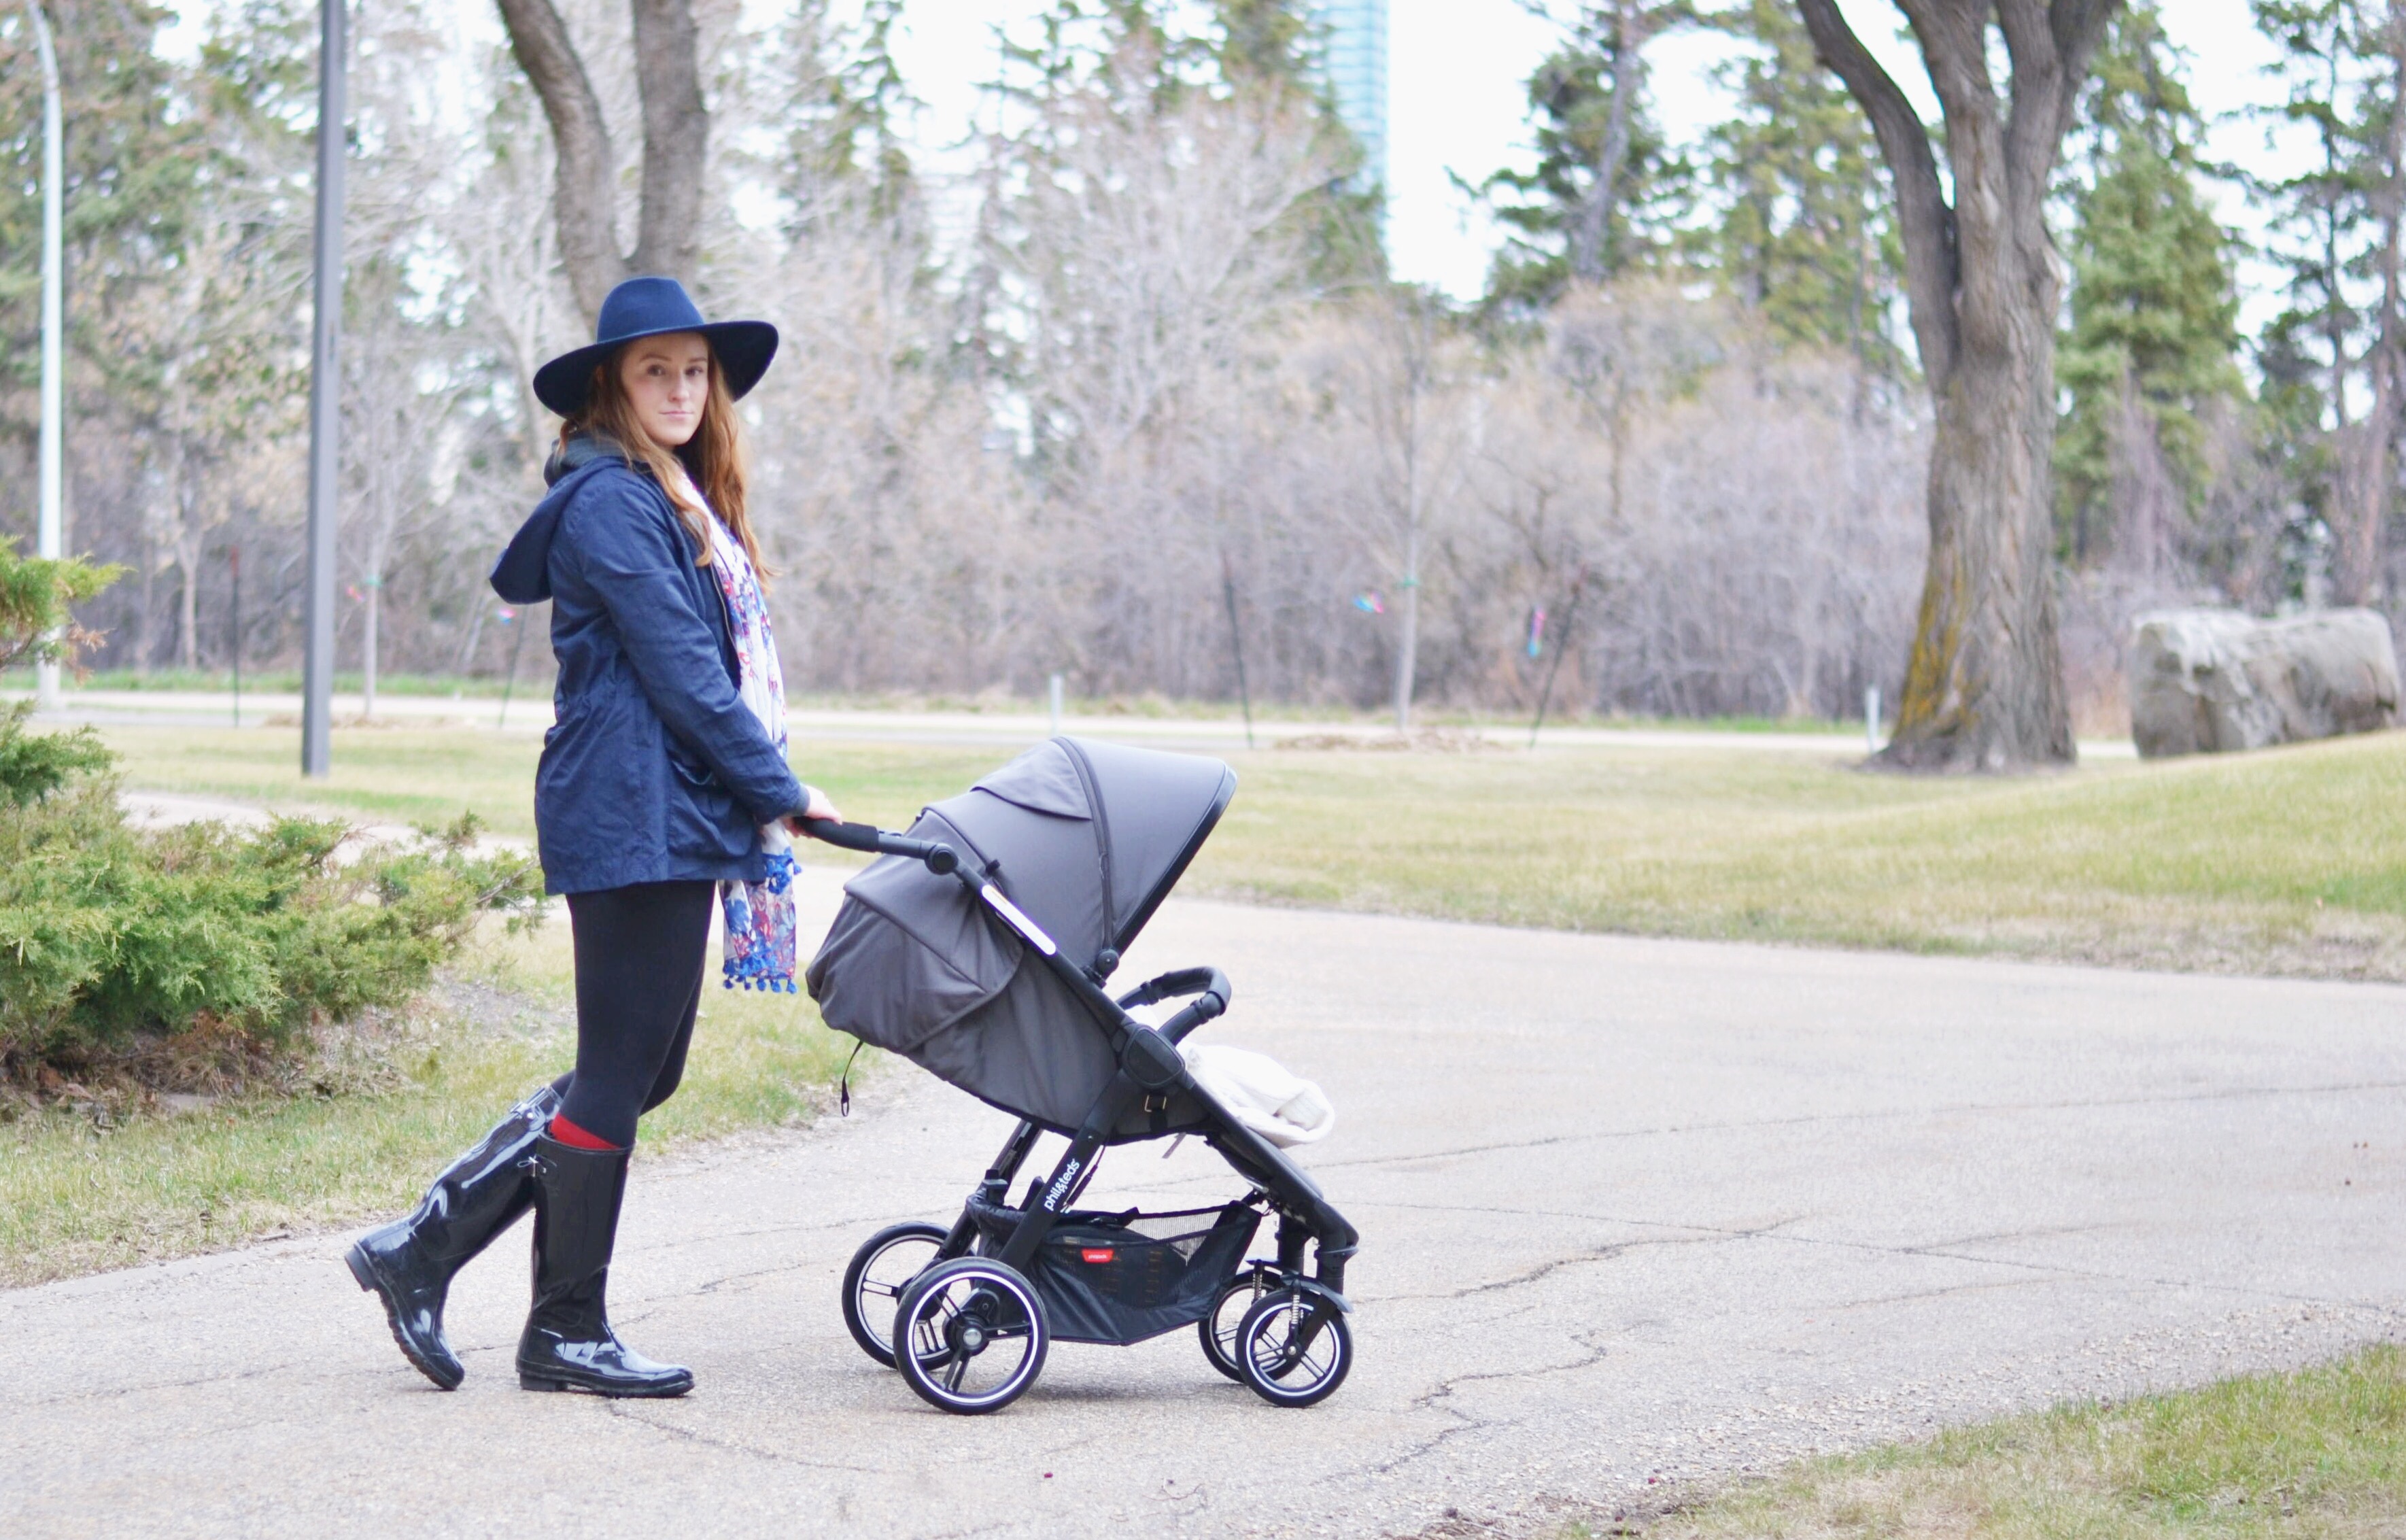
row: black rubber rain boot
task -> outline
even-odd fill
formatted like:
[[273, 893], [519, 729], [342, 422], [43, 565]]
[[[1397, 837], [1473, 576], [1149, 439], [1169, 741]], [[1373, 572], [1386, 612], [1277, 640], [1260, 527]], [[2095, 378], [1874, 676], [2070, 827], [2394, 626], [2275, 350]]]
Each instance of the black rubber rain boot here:
[[559, 1094], [548, 1084], [517, 1104], [485, 1137], [441, 1173], [411, 1215], [371, 1233], [351, 1247], [345, 1260], [361, 1289], [380, 1294], [394, 1338], [410, 1363], [442, 1390], [456, 1389], [465, 1373], [444, 1335], [443, 1309], [453, 1275], [535, 1202], [534, 1180], [526, 1162], [560, 1102]]
[[541, 1391], [578, 1391], [613, 1397], [668, 1397], [685, 1394], [694, 1384], [689, 1369], [650, 1362], [619, 1343], [607, 1320], [604, 1293], [630, 1160], [629, 1150], [584, 1150], [545, 1137], [537, 1142], [533, 1306], [518, 1349], [517, 1364], [523, 1389]]

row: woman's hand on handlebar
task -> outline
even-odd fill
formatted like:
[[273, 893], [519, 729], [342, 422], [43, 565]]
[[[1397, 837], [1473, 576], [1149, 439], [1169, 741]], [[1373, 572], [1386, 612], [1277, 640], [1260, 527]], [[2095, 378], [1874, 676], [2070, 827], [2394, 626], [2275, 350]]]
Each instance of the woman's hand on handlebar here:
[[842, 815], [824, 792], [814, 786], [805, 786], [809, 795], [806, 807], [798, 813], [789, 813], [785, 820], [789, 832], [797, 836], [804, 835], [803, 824], [805, 820], [842, 822]]

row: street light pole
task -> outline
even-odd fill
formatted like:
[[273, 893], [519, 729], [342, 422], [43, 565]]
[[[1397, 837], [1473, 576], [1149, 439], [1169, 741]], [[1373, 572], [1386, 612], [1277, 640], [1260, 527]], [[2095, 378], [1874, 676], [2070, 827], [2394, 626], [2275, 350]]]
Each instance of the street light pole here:
[[[34, 32], [44, 79], [43, 228], [41, 310], [42, 337], [36, 556], [44, 560], [57, 560], [63, 556], [63, 127], [59, 75], [50, 33], [39, 6], [28, 0], [25, 7]], [[60, 669], [56, 659], [42, 659], [36, 663], [37, 705], [48, 711], [60, 705]]]
[[302, 767], [305, 777], [323, 778], [331, 773], [331, 719], [333, 662], [336, 537], [338, 519], [339, 418], [338, 323], [341, 311], [345, 130], [346, 0], [322, 0], [317, 181], [304, 720]]

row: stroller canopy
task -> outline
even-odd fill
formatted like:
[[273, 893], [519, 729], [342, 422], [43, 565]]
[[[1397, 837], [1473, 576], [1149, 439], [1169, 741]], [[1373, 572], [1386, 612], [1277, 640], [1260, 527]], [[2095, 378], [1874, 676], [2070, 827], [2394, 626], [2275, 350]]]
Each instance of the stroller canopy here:
[[[846, 898], [806, 978], [828, 1024], [903, 1055], [995, 1106], [1055, 1128], [1075, 1128], [1117, 1067], [1109, 1043], [1083, 1007], [1042, 966], [1026, 966], [1020, 941], [996, 925], [955, 878], [932, 874], [917, 860], [884, 856], [846, 883]], [[976, 783], [969, 792], [928, 807], [910, 829], [913, 838], [950, 841], [976, 855], [1014, 903], [1055, 940], [1070, 962], [1090, 966], [1103, 951], [1125, 952], [1182, 874], [1234, 794], [1235, 773], [1215, 760], [1061, 736], [1038, 746]]]

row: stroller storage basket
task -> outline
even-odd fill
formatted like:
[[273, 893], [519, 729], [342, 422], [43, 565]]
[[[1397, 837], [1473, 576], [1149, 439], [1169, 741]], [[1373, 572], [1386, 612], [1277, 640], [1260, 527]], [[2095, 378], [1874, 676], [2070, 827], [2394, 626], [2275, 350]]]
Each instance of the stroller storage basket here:
[[[1239, 1200], [1221, 1208], [1160, 1213], [1069, 1211], [1056, 1221], [1027, 1267], [1029, 1280], [1043, 1299], [1054, 1338], [1126, 1346], [1190, 1324], [1208, 1315], [1221, 1287], [1236, 1273], [1263, 1217], [1251, 1201]], [[998, 1254], [1026, 1214], [973, 1195], [968, 1204], [984, 1253]]]

